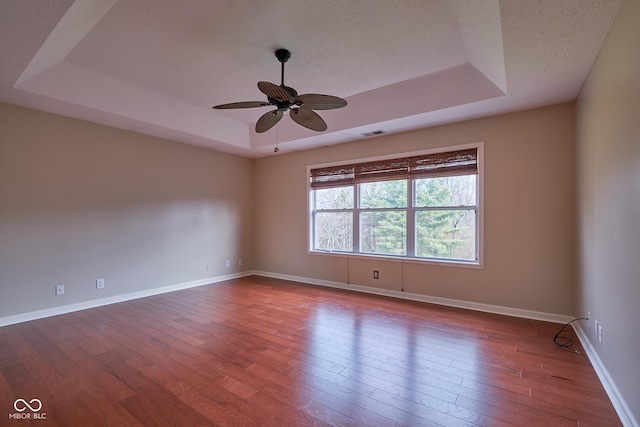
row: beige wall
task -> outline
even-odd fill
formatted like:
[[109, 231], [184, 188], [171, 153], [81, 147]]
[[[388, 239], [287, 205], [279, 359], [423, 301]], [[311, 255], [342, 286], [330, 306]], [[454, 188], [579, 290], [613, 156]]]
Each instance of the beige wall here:
[[640, 25], [640, 1], [625, 1], [578, 98], [577, 120], [579, 195], [578, 209], [580, 222], [579, 245], [579, 284], [578, 293], [579, 315], [591, 311], [592, 319], [600, 321], [603, 327], [603, 343], [597, 341], [592, 327], [588, 333], [591, 343], [631, 409], [636, 419], [640, 420], [640, 274], [640, 78]]
[[[250, 269], [332, 281], [399, 290], [432, 296], [559, 314], [573, 314], [574, 258], [574, 107], [572, 103], [301, 152], [287, 153], [254, 161], [1, 103], [2, 124], [0, 163], [0, 317], [197, 280]], [[307, 165], [468, 143], [484, 140], [485, 174], [484, 207], [484, 268], [478, 269], [307, 254]], [[64, 298], [52, 295], [55, 283], [67, 286]], [[107, 289], [95, 291], [95, 279], [105, 277]], [[380, 270], [380, 281], [371, 278], [372, 269]], [[225, 259], [231, 259], [231, 269], [224, 268]], [[244, 258], [244, 267], [237, 267], [237, 259]]]
[[[286, 153], [286, 147], [276, 156], [260, 159], [255, 162], [254, 176], [256, 213], [255, 266], [259, 271], [397, 290], [427, 295], [564, 315], [574, 314], [574, 288], [575, 218], [574, 103], [460, 123], [299, 152]], [[441, 266], [307, 253], [307, 165], [317, 164], [476, 142], [484, 140], [485, 174], [484, 203], [484, 269]], [[372, 280], [373, 269], [380, 271], [380, 280]]]
[[[209, 278], [251, 268], [252, 249], [251, 190], [252, 161], [238, 157], [6, 104], [0, 104], [0, 318], [70, 304]], [[65, 296], [54, 296], [55, 284], [65, 284]], [[96, 278], [106, 279], [106, 288], [98, 291], [95, 287]], [[243, 267], [236, 265], [239, 258], [243, 258]], [[231, 261], [231, 268], [224, 267], [227, 259]]]

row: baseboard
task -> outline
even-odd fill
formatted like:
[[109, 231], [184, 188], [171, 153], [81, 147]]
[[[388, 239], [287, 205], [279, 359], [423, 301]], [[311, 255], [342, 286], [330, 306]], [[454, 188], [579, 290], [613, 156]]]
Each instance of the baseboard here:
[[252, 272], [242, 272], [214, 277], [157, 288], [93, 300], [35, 311], [12, 316], [0, 317], [0, 327], [19, 323], [63, 314], [112, 304], [165, 293], [196, 287], [220, 282], [255, 274]]
[[598, 355], [587, 334], [576, 321], [572, 325], [594, 369], [613, 405], [624, 426], [629, 427], [640, 427], [638, 420], [634, 416], [631, 410]]
[[310, 284], [398, 298], [498, 314], [557, 323], [566, 323], [573, 319], [567, 316], [554, 314], [466, 301], [370, 287], [359, 285], [315, 279], [306, 277], [288, 275], [263, 271], [246, 271], [244, 272], [214, 277], [136, 292], [61, 306], [10, 316], [0, 317], [0, 327], [23, 322], [121, 302], [219, 282], [252, 275], [256, 275]]
[[350, 284], [282, 274], [263, 271], [254, 271], [255, 275], [292, 281], [315, 285], [349, 290], [422, 302], [497, 314], [564, 324], [572, 320], [572, 317], [550, 313], [486, 304], [454, 299], [431, 296], [406, 292], [369, 287], [360, 285]]

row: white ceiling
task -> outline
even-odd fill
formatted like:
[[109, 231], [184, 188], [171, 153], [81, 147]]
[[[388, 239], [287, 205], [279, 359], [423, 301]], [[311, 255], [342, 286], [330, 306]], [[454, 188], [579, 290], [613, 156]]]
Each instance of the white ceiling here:
[[[180, 0], [4, 0], [0, 12], [0, 100], [169, 139], [251, 157], [270, 155], [277, 141], [283, 152], [361, 139], [363, 133], [379, 130], [389, 133], [575, 100], [623, 0]], [[278, 48], [290, 49], [292, 56], [285, 66], [285, 84], [302, 93], [324, 93], [348, 99], [348, 107], [319, 112], [329, 126], [322, 134], [303, 128], [286, 117], [271, 131], [257, 135], [252, 128], [259, 117], [271, 107], [237, 110], [212, 110], [211, 106], [229, 102], [267, 100], [255, 85], [260, 80], [280, 84], [280, 65], [273, 53]]]

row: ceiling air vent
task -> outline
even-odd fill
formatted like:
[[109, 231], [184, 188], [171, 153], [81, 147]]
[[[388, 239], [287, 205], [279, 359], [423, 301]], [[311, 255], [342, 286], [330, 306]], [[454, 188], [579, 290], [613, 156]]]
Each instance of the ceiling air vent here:
[[377, 131], [373, 131], [360, 134], [365, 137], [368, 137], [380, 135], [386, 133], [382, 130], [375, 130]]

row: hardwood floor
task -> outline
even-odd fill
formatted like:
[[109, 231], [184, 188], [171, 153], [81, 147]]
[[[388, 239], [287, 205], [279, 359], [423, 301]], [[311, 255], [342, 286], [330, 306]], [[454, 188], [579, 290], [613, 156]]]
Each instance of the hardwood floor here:
[[[577, 355], [553, 345], [552, 338], [561, 325], [501, 316], [312, 286], [261, 277], [249, 277], [0, 328], [0, 425], [95, 426], [99, 425], [146, 426], [384, 426], [615, 426], [622, 425], [585, 354]], [[40, 399], [45, 420], [13, 419], [15, 399]], [[33, 414], [19, 401], [20, 414]]]

